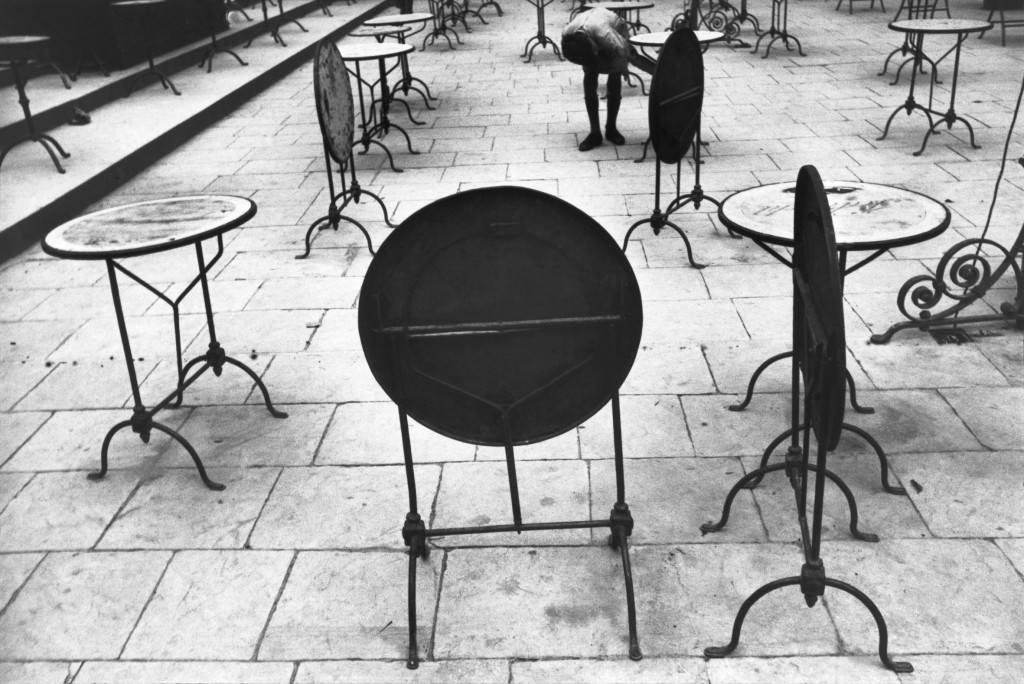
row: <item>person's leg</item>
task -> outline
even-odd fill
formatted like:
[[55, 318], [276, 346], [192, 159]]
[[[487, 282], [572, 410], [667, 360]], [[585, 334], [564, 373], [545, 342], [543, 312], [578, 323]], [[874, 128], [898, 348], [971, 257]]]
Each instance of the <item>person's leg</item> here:
[[590, 131], [588, 135], [579, 145], [579, 151], [587, 151], [602, 144], [599, 116], [599, 103], [597, 91], [598, 71], [585, 69], [583, 82], [584, 88], [584, 99], [590, 126]]
[[616, 127], [616, 122], [621, 100], [621, 89], [622, 75], [619, 73], [610, 73], [607, 79], [607, 118], [605, 132], [605, 138], [609, 141], [616, 145], [621, 145], [625, 143], [625, 139], [618, 131]]

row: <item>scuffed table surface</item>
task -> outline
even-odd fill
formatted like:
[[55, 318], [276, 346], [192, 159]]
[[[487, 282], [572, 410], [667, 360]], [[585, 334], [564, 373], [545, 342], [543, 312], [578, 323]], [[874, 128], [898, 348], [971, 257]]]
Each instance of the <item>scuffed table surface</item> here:
[[[886, 185], [848, 181], [824, 180], [838, 247], [849, 250], [866, 250], [885, 246], [892, 247], [924, 241], [944, 231], [950, 222], [950, 212], [944, 204], [922, 194]], [[740, 234], [774, 244], [793, 246], [794, 182], [785, 182], [766, 185], [738, 192], [726, 198], [719, 209], [719, 218], [728, 226]]]
[[72, 259], [103, 259], [160, 252], [211, 237], [243, 223], [256, 214], [256, 205], [249, 199], [233, 196], [211, 195], [168, 198], [119, 206], [84, 215], [57, 227], [44, 238], [42, 245], [45, 252], [54, 256]]

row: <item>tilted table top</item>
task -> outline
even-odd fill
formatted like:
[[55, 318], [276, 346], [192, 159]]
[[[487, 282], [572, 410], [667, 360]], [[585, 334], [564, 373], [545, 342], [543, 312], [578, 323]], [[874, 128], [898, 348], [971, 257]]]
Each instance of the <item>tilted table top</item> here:
[[[672, 31], [657, 32], [638, 34], [630, 37], [630, 43], [640, 47], [662, 47], [672, 33]], [[696, 30], [694, 33], [699, 43], [704, 44], [720, 41], [725, 37], [723, 33], [715, 31]]]
[[637, 10], [648, 9], [654, 7], [654, 2], [648, 2], [622, 1], [620, 2], [601, 2], [589, 3], [584, 6], [586, 8], [604, 8], [612, 11], [633, 10]]
[[413, 45], [409, 44], [387, 42], [381, 43], [359, 42], [361, 43], [344, 43], [338, 44], [338, 48], [344, 60], [357, 61], [394, 57], [410, 53], [415, 49]]
[[992, 28], [992, 24], [986, 21], [942, 18], [935, 18], [931, 19], [910, 19], [893, 22], [888, 25], [889, 29], [906, 33], [943, 34], [954, 34], [978, 32], [985, 31]]
[[[892, 248], [924, 241], [943, 232], [950, 223], [950, 211], [945, 205], [923, 194], [891, 186], [861, 182], [825, 180], [824, 184], [829, 202], [837, 247], [848, 251]], [[793, 219], [795, 199], [795, 181], [760, 186], [735, 193], [724, 200], [719, 209], [719, 219], [737, 233], [766, 243], [790, 247], [793, 243]]]
[[43, 251], [53, 256], [70, 259], [97, 260], [156, 253], [195, 243], [219, 234], [244, 223], [256, 213], [256, 204], [247, 198], [222, 195], [205, 195], [159, 199], [110, 208], [84, 215], [65, 223], [51, 231], [42, 241]]

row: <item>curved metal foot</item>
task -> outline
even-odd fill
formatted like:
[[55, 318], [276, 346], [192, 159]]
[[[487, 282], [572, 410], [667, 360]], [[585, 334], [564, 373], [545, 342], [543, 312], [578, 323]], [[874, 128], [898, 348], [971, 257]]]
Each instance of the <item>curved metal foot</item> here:
[[[91, 480], [99, 480], [106, 476], [108, 468], [108, 451], [110, 443], [114, 435], [122, 429], [132, 425], [132, 420], [124, 420], [114, 425], [107, 433], [102, 444], [100, 460], [100, 470], [88, 473], [87, 478]], [[142, 440], [148, 443], [148, 433]]]
[[883, 488], [887, 493], [899, 495], [907, 495], [906, 489], [902, 487], [893, 485], [889, 482], [889, 466], [885, 452], [877, 441], [868, 433], [859, 427], [844, 423], [841, 427], [859, 436], [872, 447], [879, 459], [881, 475], [881, 483]]
[[845, 373], [849, 391], [849, 398], [851, 407], [858, 413], [867, 414], [871, 414], [875, 413], [875, 409], [871, 407], [862, 406], [858, 404], [856, 396], [856, 389], [854, 380], [848, 368]]
[[762, 363], [754, 372], [749, 382], [744, 399], [738, 404], [730, 405], [727, 410], [734, 411], [743, 411], [749, 404], [752, 399], [754, 388], [760, 375], [770, 366], [776, 362], [783, 359], [793, 357], [793, 351], [787, 351], [771, 357]]
[[221, 491], [225, 489], [225, 485], [216, 482], [210, 479], [207, 474], [202, 462], [192, 445], [179, 434], [170, 428], [157, 422], [152, 422], [152, 428], [163, 432], [178, 442], [186, 449], [193, 460], [199, 474], [204, 484], [210, 489], [216, 491]]
[[321, 230], [331, 227], [337, 229], [337, 225], [331, 225], [331, 218], [329, 215], [316, 219], [311, 225], [307, 231], [305, 238], [305, 250], [303, 254], [294, 256], [295, 259], [307, 259], [311, 251], [312, 234], [320, 224], [327, 223]]
[[626, 593], [629, 636], [629, 656], [631, 660], [638, 661], [642, 659], [642, 654], [638, 640], [636, 621], [636, 613], [633, 582], [626, 534], [624, 529], [620, 526], [616, 526], [613, 533], [613, 537], [617, 537], [616, 545], [621, 555]]
[[287, 418], [288, 414], [275, 408], [272, 403], [267, 388], [262, 380], [253, 370], [243, 363], [229, 356], [224, 356], [224, 362], [229, 363], [239, 368], [249, 375], [251, 379], [255, 382], [261, 391], [267, 410], [276, 418]]

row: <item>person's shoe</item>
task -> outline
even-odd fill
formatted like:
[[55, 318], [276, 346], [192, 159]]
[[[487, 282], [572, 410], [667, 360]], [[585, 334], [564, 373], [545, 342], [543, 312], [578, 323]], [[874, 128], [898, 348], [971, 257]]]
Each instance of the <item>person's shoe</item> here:
[[621, 133], [619, 133], [615, 128], [611, 128], [605, 130], [605, 137], [607, 140], [615, 145], [621, 145], [625, 144], [625, 140]]
[[602, 137], [600, 133], [592, 132], [579, 144], [579, 151], [586, 152], [602, 144]]

